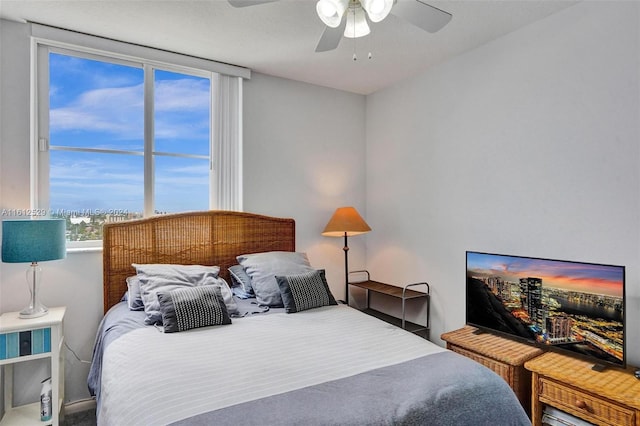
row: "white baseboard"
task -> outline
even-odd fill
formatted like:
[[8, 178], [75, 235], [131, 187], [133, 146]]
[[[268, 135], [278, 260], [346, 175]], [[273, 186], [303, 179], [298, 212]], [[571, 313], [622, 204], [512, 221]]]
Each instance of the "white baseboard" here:
[[86, 399], [82, 400], [70, 402], [64, 405], [64, 410], [65, 414], [73, 414], [79, 412], [91, 410], [96, 410], [96, 403], [95, 399]]

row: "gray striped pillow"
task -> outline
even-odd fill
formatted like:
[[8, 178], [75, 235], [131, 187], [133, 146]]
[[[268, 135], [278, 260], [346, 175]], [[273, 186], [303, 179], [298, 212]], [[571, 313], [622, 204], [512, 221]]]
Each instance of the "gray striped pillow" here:
[[295, 275], [283, 276], [276, 276], [276, 280], [280, 289], [284, 306], [287, 313], [293, 313], [318, 307], [337, 304], [327, 284], [324, 269]]
[[215, 325], [230, 324], [231, 322], [220, 288], [216, 286], [205, 285], [207, 286], [186, 287], [178, 288], [166, 293], [158, 293], [158, 299], [162, 316], [162, 321], [165, 333], [179, 332], [195, 328]]

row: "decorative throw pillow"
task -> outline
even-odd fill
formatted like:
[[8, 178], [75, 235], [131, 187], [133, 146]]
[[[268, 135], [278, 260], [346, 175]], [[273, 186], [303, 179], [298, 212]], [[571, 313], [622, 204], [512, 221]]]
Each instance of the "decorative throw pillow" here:
[[314, 271], [309, 262], [306, 253], [294, 252], [273, 251], [262, 253], [242, 255], [237, 257], [238, 262], [243, 266], [246, 272], [250, 276], [252, 286], [258, 303], [272, 307], [282, 307], [283, 303], [280, 290], [275, 278], [276, 275], [285, 276], [310, 272]]
[[247, 273], [242, 265], [235, 265], [228, 268], [232, 282], [232, 287], [238, 286], [242, 288], [243, 292], [251, 296], [255, 295], [253, 288], [252, 289], [251, 279]]
[[129, 309], [133, 311], [139, 311], [144, 310], [144, 306], [141, 293], [139, 277], [135, 276], [131, 276], [126, 279], [128, 290], [127, 294], [128, 294], [127, 300]]
[[175, 289], [166, 293], [162, 292], [158, 293], [158, 297], [163, 325], [165, 333], [179, 332], [195, 328], [215, 325], [232, 324], [219, 287], [213, 286], [198, 286], [196, 287], [187, 287]]
[[336, 305], [337, 303], [330, 290], [327, 283], [324, 270], [320, 270], [301, 274], [286, 276], [275, 276], [280, 289], [286, 313], [293, 313], [323, 306]]

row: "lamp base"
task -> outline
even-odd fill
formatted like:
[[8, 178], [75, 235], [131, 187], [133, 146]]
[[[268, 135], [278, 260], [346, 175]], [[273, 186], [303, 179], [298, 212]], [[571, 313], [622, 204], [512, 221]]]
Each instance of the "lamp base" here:
[[47, 314], [48, 312], [48, 308], [42, 304], [39, 300], [37, 293], [40, 281], [41, 274], [41, 270], [37, 263], [38, 262], [32, 262], [29, 269], [27, 271], [27, 281], [29, 285], [30, 297], [30, 304], [19, 313], [19, 318], [24, 319], [38, 318]]
[[48, 314], [48, 308], [42, 305], [38, 307], [34, 307], [30, 306], [22, 310], [19, 314], [19, 318], [24, 319], [28, 319], [37, 318]]

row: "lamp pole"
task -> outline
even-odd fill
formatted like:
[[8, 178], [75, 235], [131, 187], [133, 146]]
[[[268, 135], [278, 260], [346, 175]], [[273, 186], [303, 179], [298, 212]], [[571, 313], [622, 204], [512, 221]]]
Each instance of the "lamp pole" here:
[[347, 232], [344, 232], [344, 245], [343, 249], [345, 256], [345, 300], [347, 305], [349, 305], [349, 282], [348, 255], [348, 250], [349, 252], [348, 241]]

